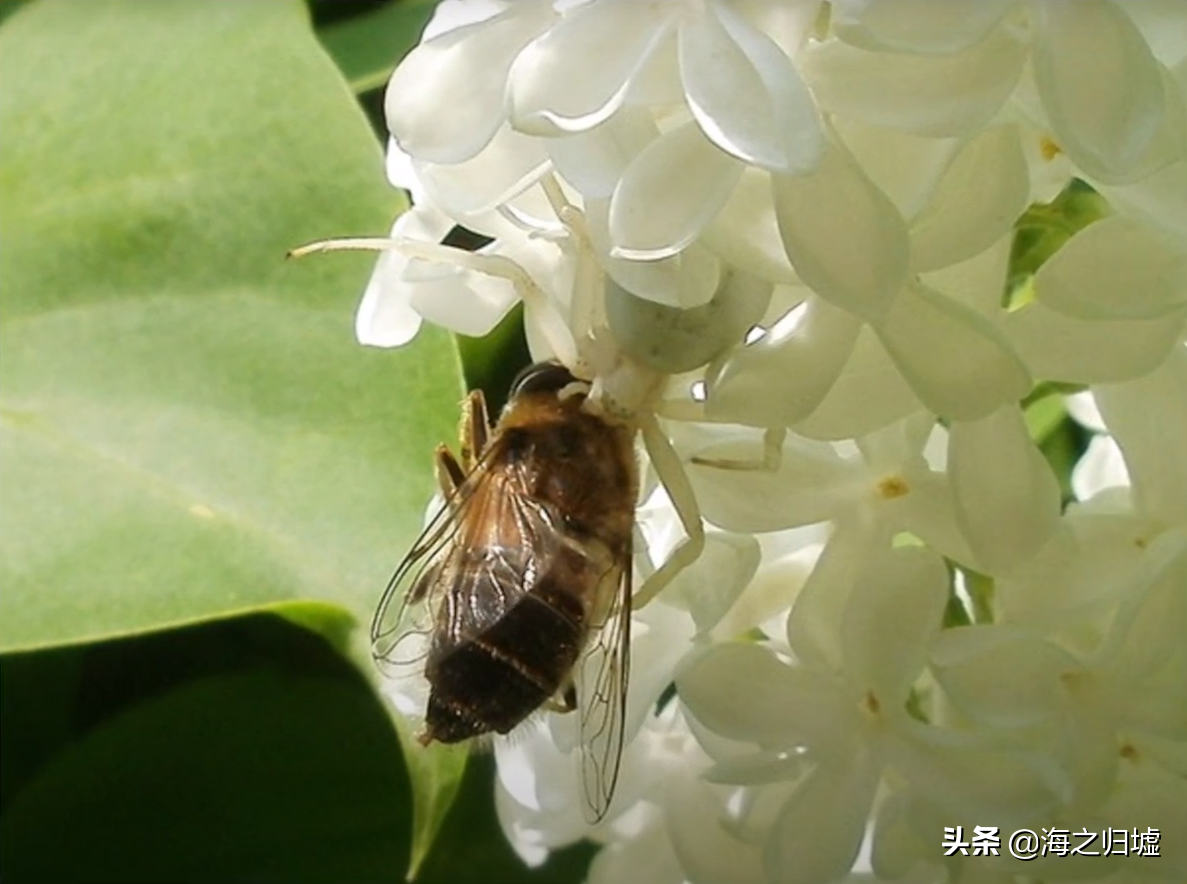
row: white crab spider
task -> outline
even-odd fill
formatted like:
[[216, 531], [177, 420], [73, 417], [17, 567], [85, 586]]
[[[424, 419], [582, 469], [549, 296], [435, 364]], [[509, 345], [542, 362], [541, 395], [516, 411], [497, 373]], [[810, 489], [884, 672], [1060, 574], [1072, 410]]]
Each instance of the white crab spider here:
[[[659, 395], [667, 376], [637, 363], [615, 345], [607, 329], [595, 320], [606, 277], [594, 258], [583, 212], [567, 200], [556, 178], [548, 174], [540, 183], [577, 256], [569, 324], [539, 284], [522, 266], [506, 256], [471, 252], [448, 245], [402, 237], [371, 237], [331, 239], [309, 243], [290, 252], [291, 257], [338, 250], [395, 251], [406, 257], [470, 270], [509, 282], [536, 320], [544, 340], [557, 359], [578, 377], [590, 379], [590, 388], [585, 407], [610, 414], [637, 429], [656, 475], [666, 491], [686, 535], [661, 565], [647, 576], [631, 598], [635, 610], [647, 604], [680, 573], [699, 558], [705, 546], [705, 532], [698, 503], [684, 466], [658, 422]], [[753, 468], [750, 463], [711, 463], [707, 465], [743, 469]]]

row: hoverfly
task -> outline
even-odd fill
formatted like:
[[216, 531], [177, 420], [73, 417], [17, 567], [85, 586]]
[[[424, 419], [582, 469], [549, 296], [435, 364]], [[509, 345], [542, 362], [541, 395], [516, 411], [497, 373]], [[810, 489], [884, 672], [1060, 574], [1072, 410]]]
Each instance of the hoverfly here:
[[589, 819], [594, 823], [605, 814], [614, 790], [622, 751], [630, 644], [632, 535], [639, 478], [634, 449], [635, 427], [583, 406], [591, 388], [558, 362], [532, 364], [517, 377], [499, 423], [491, 428], [480, 390], [470, 394], [463, 413], [460, 459], [442, 445], [436, 450], [437, 473], [446, 501], [397, 569], [381, 598], [372, 626], [372, 652], [381, 671], [422, 669], [429, 686], [420, 743], [452, 743], [492, 733], [506, 734], [543, 706], [578, 712], [582, 777]]

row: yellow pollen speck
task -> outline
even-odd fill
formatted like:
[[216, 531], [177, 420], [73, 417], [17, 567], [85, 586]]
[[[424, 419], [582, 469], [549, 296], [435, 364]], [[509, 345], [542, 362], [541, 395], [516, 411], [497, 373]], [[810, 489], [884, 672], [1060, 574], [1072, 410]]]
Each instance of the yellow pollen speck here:
[[203, 504], [196, 503], [190, 505], [188, 509], [190, 514], [200, 518], [209, 519], [213, 519], [216, 515], [214, 511]]
[[1062, 149], [1054, 140], [1047, 136], [1040, 137], [1040, 151], [1041, 155], [1045, 161], [1049, 162], [1053, 160], [1062, 153]]
[[880, 713], [881, 703], [875, 694], [868, 690], [863, 700], [863, 705], [866, 711], [873, 715], [877, 715]]
[[888, 500], [904, 496], [909, 493], [910, 488], [906, 481], [900, 476], [889, 476], [878, 482], [876, 489], [879, 496]]
[[1139, 760], [1139, 753], [1137, 749], [1134, 745], [1126, 741], [1120, 748], [1119, 753], [1122, 758], [1135, 763]]

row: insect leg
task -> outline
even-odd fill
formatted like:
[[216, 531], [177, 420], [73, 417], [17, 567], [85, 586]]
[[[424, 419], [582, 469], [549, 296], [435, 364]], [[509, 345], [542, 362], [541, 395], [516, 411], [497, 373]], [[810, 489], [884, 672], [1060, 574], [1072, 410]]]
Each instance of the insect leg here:
[[667, 491], [687, 536], [660, 567], [649, 576], [633, 597], [633, 607], [640, 608], [648, 602], [676, 576], [700, 556], [705, 546], [705, 534], [699, 509], [692, 486], [678, 456], [654, 417], [650, 416], [642, 423], [641, 430], [644, 443], [657, 475]]
[[461, 429], [461, 466], [468, 473], [473, 467], [486, 448], [489, 438], [491, 426], [483, 392], [479, 389], [471, 391], [464, 406]]
[[747, 471], [777, 472], [781, 466], [783, 445], [787, 432], [786, 428], [779, 427], [766, 429], [763, 439], [763, 453], [761, 459], [702, 458], [697, 456], [691, 458], [692, 464], [726, 470]]
[[440, 444], [435, 451], [435, 471], [438, 484], [444, 496], [447, 500], [465, 480], [466, 474], [459, 462], [446, 445]]
[[578, 706], [576, 688], [571, 680], [561, 693], [556, 697], [552, 697], [545, 701], [544, 706], [548, 711], [564, 714], [574, 711]]

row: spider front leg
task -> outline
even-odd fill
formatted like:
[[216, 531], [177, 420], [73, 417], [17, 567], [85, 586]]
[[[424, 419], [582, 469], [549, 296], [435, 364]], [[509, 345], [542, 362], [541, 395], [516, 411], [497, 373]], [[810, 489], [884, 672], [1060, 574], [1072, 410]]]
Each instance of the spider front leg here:
[[686, 536], [661, 566], [648, 576], [633, 597], [632, 606], [636, 609], [643, 607], [673, 580], [680, 573], [699, 558], [705, 546], [705, 533], [698, 504], [691, 484], [678, 456], [653, 415], [642, 422], [641, 431], [645, 447], [658, 477], [663, 484], [680, 520]]

